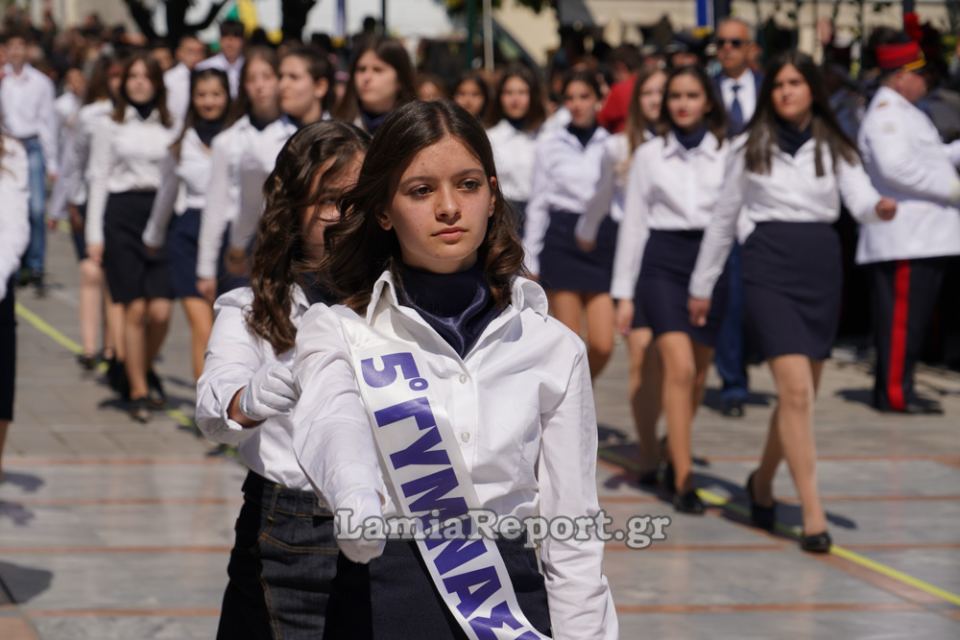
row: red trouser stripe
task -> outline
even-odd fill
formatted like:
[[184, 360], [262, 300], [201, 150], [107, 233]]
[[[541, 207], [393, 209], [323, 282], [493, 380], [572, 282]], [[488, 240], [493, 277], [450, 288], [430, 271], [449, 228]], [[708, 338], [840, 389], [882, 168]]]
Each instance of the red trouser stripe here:
[[890, 341], [890, 354], [887, 384], [887, 394], [890, 406], [893, 410], [904, 410], [905, 404], [903, 378], [905, 365], [908, 328], [910, 284], [910, 260], [902, 260], [897, 262], [895, 269], [894, 282], [894, 305]]

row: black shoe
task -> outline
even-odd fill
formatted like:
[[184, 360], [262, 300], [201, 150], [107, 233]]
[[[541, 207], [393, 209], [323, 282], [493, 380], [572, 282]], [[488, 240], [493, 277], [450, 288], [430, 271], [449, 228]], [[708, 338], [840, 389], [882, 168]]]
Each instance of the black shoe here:
[[19, 270], [17, 277], [16, 283], [17, 287], [25, 287], [29, 285], [33, 280], [33, 271], [25, 267]]
[[160, 378], [154, 370], [150, 369], [147, 373], [148, 397], [148, 401], [152, 408], [161, 409], [166, 405], [166, 395]]
[[638, 483], [642, 486], [650, 488], [657, 486], [658, 482], [659, 473], [657, 469], [653, 469], [645, 472], [640, 472], [638, 476]]
[[694, 515], [702, 515], [705, 510], [705, 505], [699, 497], [696, 491], [692, 489], [682, 493], [678, 492], [674, 494], [673, 503], [675, 509], [678, 513], [682, 513]]
[[675, 472], [672, 463], [668, 462], [662, 462], [659, 471], [659, 484], [669, 491], [673, 492], [675, 489]]
[[34, 288], [34, 293], [37, 298], [45, 298], [47, 294], [47, 289], [45, 283], [45, 278], [43, 273], [35, 272], [32, 278], [32, 284]]
[[903, 409], [895, 409], [891, 407], [888, 402], [881, 400], [874, 400], [874, 408], [883, 413], [897, 413], [909, 415], [943, 415], [944, 411], [941, 404], [936, 400], [920, 397], [916, 397], [906, 401]]
[[124, 363], [113, 357], [108, 363], [108, 367], [106, 375], [108, 386], [125, 400], [130, 400], [130, 392], [129, 381], [126, 372]]
[[825, 531], [817, 534], [807, 535], [802, 535], [799, 544], [801, 549], [806, 552], [813, 553], [828, 553], [832, 546], [832, 539], [828, 531]]
[[761, 506], [755, 499], [753, 489], [753, 483], [756, 471], [754, 471], [748, 477], [746, 484], [746, 491], [750, 504], [750, 518], [754, 526], [769, 531], [774, 531], [776, 519], [775, 517], [776, 502], [769, 506]]
[[97, 355], [92, 355], [78, 354], [76, 358], [78, 363], [83, 370], [87, 372], [90, 372], [94, 370], [99, 362], [99, 359]]
[[150, 410], [148, 404], [148, 400], [145, 396], [141, 398], [133, 399], [129, 400], [129, 414], [132, 419], [137, 422], [143, 424], [147, 423], [150, 419]]
[[740, 400], [724, 400], [721, 412], [724, 417], [735, 418], [741, 418], [745, 415], [744, 407], [744, 403]]

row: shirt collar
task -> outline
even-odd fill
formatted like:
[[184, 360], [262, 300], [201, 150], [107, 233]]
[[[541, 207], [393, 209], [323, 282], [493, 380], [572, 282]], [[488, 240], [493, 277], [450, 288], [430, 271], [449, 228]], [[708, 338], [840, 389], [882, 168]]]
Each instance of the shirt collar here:
[[297, 284], [291, 285], [292, 293], [292, 301], [298, 314], [306, 311], [311, 305], [303, 289]]
[[30, 63], [26, 62], [23, 66], [19, 75], [16, 74], [12, 64], [8, 63], [4, 65], [4, 73], [9, 76], [16, 79], [23, 80], [28, 79], [34, 69]]
[[[133, 121], [141, 121], [137, 109], [131, 105], [128, 104], [124, 114], [124, 122]], [[160, 123], [160, 117], [159, 108], [154, 108], [150, 113], [146, 119], [142, 120], [142, 122], [151, 123]]]
[[896, 91], [886, 86], [881, 86], [877, 91], [874, 98], [874, 101], [886, 100], [893, 101], [899, 104], [915, 107], [912, 103]]
[[663, 151], [664, 157], [669, 157], [675, 155], [683, 156], [689, 154], [704, 154], [714, 158], [719, 151], [718, 140], [712, 132], [708, 131], [705, 134], [702, 141], [698, 146], [688, 150], [678, 141], [673, 131], [667, 133]]
[[725, 74], [722, 74], [722, 82], [725, 84], [738, 84], [742, 87], [748, 85], [752, 86], [753, 80], [753, 71], [748, 66], [739, 77], [735, 78], [729, 76]]

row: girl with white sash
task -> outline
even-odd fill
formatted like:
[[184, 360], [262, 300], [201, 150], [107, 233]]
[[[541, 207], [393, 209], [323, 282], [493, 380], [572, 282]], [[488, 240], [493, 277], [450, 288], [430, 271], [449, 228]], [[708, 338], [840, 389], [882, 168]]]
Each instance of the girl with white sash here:
[[383, 513], [421, 519], [427, 527], [434, 512], [443, 520], [458, 518], [470, 532], [478, 509], [486, 510], [500, 535], [466, 543], [461, 535], [435, 540], [387, 540], [383, 555], [364, 567], [341, 559], [328, 613], [328, 637], [393, 639], [493, 637], [493, 629], [510, 630], [513, 638], [617, 638], [618, 626], [612, 597], [602, 570], [603, 542], [594, 534], [579, 540], [543, 539], [538, 555], [524, 544], [522, 527], [512, 532], [500, 527], [513, 519], [596, 518], [596, 419], [586, 353], [582, 340], [547, 313], [546, 297], [540, 285], [520, 277], [524, 253], [498, 184], [491, 148], [479, 121], [449, 102], [414, 102], [400, 108], [388, 117], [371, 144], [356, 187], [341, 200], [342, 223], [327, 229], [325, 257], [316, 268], [344, 306], [314, 306], [301, 321], [293, 370], [301, 395], [294, 416], [294, 447], [304, 471], [338, 510], [341, 495], [367, 513], [379, 510], [380, 475], [354, 462], [374, 436], [387, 492]]

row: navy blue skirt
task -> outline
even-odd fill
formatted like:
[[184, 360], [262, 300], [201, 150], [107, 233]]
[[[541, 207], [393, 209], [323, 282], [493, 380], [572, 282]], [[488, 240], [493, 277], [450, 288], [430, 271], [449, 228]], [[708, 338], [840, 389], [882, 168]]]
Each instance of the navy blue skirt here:
[[108, 198], [104, 218], [104, 240], [103, 269], [113, 302], [127, 304], [137, 299], [172, 298], [166, 251], [162, 249], [155, 253], [148, 251], [142, 240], [142, 235], [149, 219], [155, 192], [138, 192], [111, 193]]
[[828, 223], [763, 222], [759, 224], [744, 243], [742, 255], [746, 321], [750, 345], [765, 359], [788, 354], [804, 355], [816, 360], [828, 359], [838, 328], [842, 296], [842, 269], [840, 240], [835, 229]]
[[200, 229], [201, 213], [199, 209], [191, 208], [171, 220], [169, 227], [166, 246], [173, 296], [178, 299], [190, 297], [202, 297], [196, 287], [197, 278], [196, 274], [197, 268], [198, 244]]
[[588, 253], [580, 250], [575, 241], [575, 228], [580, 215], [575, 213], [560, 211], [552, 211], [540, 258], [540, 279], [544, 289], [571, 291], [582, 293], [609, 293], [612, 277], [613, 262], [616, 245], [618, 225], [610, 216], [605, 217], [599, 228], [595, 249]]
[[703, 230], [662, 230], [652, 229], [645, 246], [638, 284], [639, 305], [655, 336], [671, 332], [684, 332], [697, 342], [711, 347], [715, 347], [726, 304], [727, 290], [727, 274], [723, 272], [714, 289], [711, 306], [706, 326], [697, 328], [690, 323], [688, 305], [690, 280], [698, 255], [703, 234]]
[[[387, 541], [383, 555], [366, 565], [351, 562], [340, 554], [333, 592], [327, 610], [325, 639], [349, 638], [353, 640], [406, 640], [425, 638], [432, 640], [466, 640], [466, 636], [443, 602], [414, 543], [409, 541]], [[531, 624], [540, 632], [549, 635], [551, 627], [544, 579], [538, 570], [535, 551], [526, 547], [522, 541], [499, 540], [497, 544], [509, 575], [521, 609]]]

